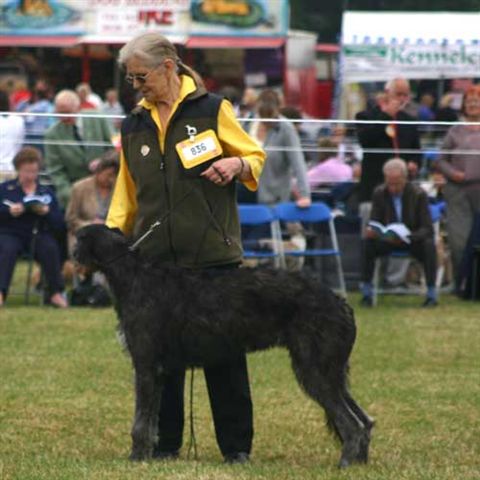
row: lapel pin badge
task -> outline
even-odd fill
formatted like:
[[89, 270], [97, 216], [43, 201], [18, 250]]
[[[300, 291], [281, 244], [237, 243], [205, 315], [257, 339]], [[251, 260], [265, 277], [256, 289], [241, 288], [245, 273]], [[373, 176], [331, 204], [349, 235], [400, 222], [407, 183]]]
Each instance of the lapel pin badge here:
[[189, 140], [192, 142], [193, 142], [197, 133], [197, 129], [195, 127], [188, 125], [186, 125], [187, 135], [189, 136]]
[[143, 157], [144, 155], [144, 157], [148, 155], [150, 151], [150, 147], [147, 145], [142, 145], [141, 150], [140, 150]]

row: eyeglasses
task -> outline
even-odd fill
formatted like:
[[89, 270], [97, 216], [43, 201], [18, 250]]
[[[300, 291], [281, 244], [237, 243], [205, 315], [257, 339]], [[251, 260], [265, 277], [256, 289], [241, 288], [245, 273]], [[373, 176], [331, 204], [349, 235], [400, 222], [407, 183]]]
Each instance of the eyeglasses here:
[[129, 74], [125, 76], [125, 79], [128, 83], [133, 85], [135, 81], [142, 85], [146, 82], [148, 77], [152, 72], [158, 68], [158, 66], [151, 69], [151, 70], [144, 74]]

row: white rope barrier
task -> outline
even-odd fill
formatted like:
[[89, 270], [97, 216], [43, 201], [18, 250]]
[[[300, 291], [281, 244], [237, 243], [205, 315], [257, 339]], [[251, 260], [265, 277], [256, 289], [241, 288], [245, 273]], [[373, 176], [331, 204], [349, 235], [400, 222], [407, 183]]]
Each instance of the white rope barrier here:
[[[353, 127], [360, 125], [391, 125], [393, 121], [355, 120], [321, 119], [289, 119], [281, 117], [277, 119], [265, 118], [239, 118], [238, 120], [245, 123], [254, 122], [278, 123], [285, 122], [315, 125], [320, 126], [317, 134], [319, 138], [328, 137], [328, 133], [323, 134], [320, 128], [335, 125], [348, 126], [352, 128], [351, 133], [345, 138], [351, 142], [344, 145], [344, 153], [357, 155], [359, 151], [363, 154], [375, 153], [380, 154], [394, 154], [394, 149], [363, 148], [358, 145]], [[109, 115], [101, 113], [84, 113], [72, 114], [48, 113], [10, 112], [2, 111], [0, 116], [12, 115], [22, 117], [46, 117], [54, 119], [69, 118], [90, 118], [123, 119], [126, 115]], [[401, 155], [410, 155], [414, 154], [423, 155], [455, 154], [468, 155], [479, 155], [480, 151], [472, 150], [442, 150], [440, 144], [441, 138], [436, 138], [436, 142], [425, 145], [420, 149], [400, 149], [395, 152]], [[22, 144], [45, 146], [51, 145], [95, 147], [106, 147], [111, 146], [110, 142], [100, 141], [80, 141], [68, 140], [50, 141], [37, 138], [31, 138], [27, 137]], [[300, 151], [311, 154], [326, 153], [337, 153], [337, 148], [323, 148], [318, 146], [315, 139], [310, 139], [302, 142], [300, 149], [295, 147], [265, 147], [266, 152], [293, 152]], [[454, 125], [463, 125], [480, 126], [480, 122], [467, 122], [463, 121], [451, 122], [397, 121], [393, 123], [401, 125], [406, 124], [433, 127], [450, 127]], [[2, 141], [2, 132], [0, 132], [0, 145]], [[428, 133], [434, 133], [431, 129]]]
[[[305, 124], [311, 124], [328, 125], [335, 124], [356, 126], [354, 125], [370, 124], [389, 125], [393, 123], [400, 125], [444, 126], [461, 125], [480, 125], [480, 122], [454, 121], [456, 122], [438, 121], [425, 121], [415, 120], [411, 121], [389, 120], [358, 120], [354, 119], [350, 120], [344, 119], [316, 119], [312, 118], [290, 119], [283, 117], [274, 119], [270, 118], [247, 118], [239, 117], [237, 121], [250, 123], [255, 122], [272, 123], [285, 122]], [[10, 115], [24, 117], [37, 117], [60, 118], [94, 118], [117, 119], [124, 119], [127, 115], [115, 115], [100, 113], [90, 113], [64, 114], [54, 112], [50, 113], [18, 112], [0, 111], [0, 116]]]

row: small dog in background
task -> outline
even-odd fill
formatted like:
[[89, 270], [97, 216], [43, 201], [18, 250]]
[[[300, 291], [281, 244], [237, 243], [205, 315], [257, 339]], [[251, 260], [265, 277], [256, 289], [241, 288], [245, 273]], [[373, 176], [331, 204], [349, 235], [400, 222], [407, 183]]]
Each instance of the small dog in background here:
[[343, 299], [324, 287], [311, 275], [280, 270], [242, 268], [213, 275], [207, 271], [152, 265], [141, 260], [136, 252], [131, 251], [127, 240], [122, 234], [103, 225], [90, 225], [78, 230], [75, 258], [81, 264], [100, 270], [107, 278], [116, 301], [116, 308], [135, 371], [136, 407], [132, 431], [131, 460], [150, 459], [155, 444], [158, 409], [164, 372], [172, 368], [218, 364], [233, 355], [280, 346], [288, 349], [298, 383], [325, 411], [329, 425], [343, 444], [339, 467], [367, 462], [372, 420], [351, 396], [347, 383], [349, 357], [355, 341], [356, 329], [352, 310]]
[[[286, 222], [285, 227], [288, 239], [282, 240], [282, 247], [284, 251], [306, 250], [307, 242], [303, 226], [297, 222]], [[305, 257], [296, 257], [286, 256], [285, 261], [285, 268], [289, 271], [299, 271], [303, 268], [305, 261]], [[266, 259], [248, 258], [243, 260], [243, 265], [250, 268], [254, 268], [259, 266], [272, 265], [272, 259]], [[275, 251], [275, 241], [270, 238], [260, 238], [258, 241], [258, 246], [262, 249], [267, 249], [270, 251]]]

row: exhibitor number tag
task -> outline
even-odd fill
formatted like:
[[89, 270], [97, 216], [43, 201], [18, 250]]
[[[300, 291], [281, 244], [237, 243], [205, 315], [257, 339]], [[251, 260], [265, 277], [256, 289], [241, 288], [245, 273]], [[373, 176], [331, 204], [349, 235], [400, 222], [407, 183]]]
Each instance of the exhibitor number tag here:
[[223, 152], [215, 132], [210, 129], [181, 142], [176, 145], [176, 149], [184, 167], [184, 168], [189, 169], [220, 156]]

